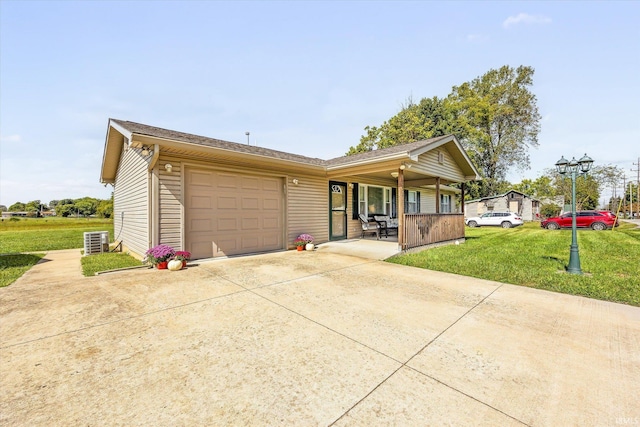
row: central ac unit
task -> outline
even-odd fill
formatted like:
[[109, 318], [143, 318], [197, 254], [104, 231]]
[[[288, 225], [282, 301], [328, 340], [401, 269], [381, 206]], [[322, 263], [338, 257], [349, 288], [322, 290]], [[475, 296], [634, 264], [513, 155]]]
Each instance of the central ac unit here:
[[95, 232], [84, 232], [84, 254], [87, 255], [97, 254], [107, 252], [109, 252], [109, 231], [99, 231]]

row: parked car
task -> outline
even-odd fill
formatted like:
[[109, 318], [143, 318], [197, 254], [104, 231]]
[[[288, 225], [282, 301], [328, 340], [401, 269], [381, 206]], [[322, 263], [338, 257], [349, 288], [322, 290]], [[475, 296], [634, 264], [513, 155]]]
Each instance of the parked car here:
[[[608, 211], [576, 211], [576, 226], [582, 228], [590, 228], [594, 230], [604, 230], [619, 225], [617, 219], [616, 215]], [[572, 213], [568, 212], [558, 216], [549, 218], [541, 222], [541, 227], [551, 230], [556, 230], [560, 228], [568, 228], [572, 227]]]
[[491, 226], [500, 226], [503, 228], [509, 228], [522, 225], [523, 221], [520, 215], [512, 212], [488, 212], [478, 217], [472, 217], [465, 219], [466, 225], [470, 227]]

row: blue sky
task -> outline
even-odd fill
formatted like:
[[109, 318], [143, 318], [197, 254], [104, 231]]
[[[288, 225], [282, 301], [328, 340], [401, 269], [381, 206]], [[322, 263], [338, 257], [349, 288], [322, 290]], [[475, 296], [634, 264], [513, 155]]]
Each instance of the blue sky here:
[[358, 142], [366, 125], [378, 125], [397, 113], [409, 96], [417, 101], [425, 97], [445, 97], [453, 87], [503, 65], [535, 67], [533, 88], [543, 120], [538, 149], [531, 150], [531, 170], [513, 170], [508, 179], [514, 183], [524, 178], [534, 178], [561, 158], [589, 154], [599, 165], [618, 165], [631, 177], [640, 153], [640, 2], [367, 2], [301, 2], [125, 1], [47, 2], [0, 0], [0, 204], [89, 196], [108, 199], [113, 188], [98, 183], [108, 118], [112, 117], [237, 142], [246, 142], [245, 131], [251, 131], [251, 144], [326, 159], [342, 155]]

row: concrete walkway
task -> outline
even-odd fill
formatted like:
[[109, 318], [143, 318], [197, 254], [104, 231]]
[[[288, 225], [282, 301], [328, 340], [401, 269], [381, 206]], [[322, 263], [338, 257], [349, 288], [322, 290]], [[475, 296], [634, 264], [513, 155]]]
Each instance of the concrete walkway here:
[[0, 290], [0, 425], [336, 425], [340, 426], [505, 425], [631, 425], [640, 423], [640, 308], [413, 268], [320, 250], [311, 252], [287, 252], [206, 262], [175, 272], [144, 269], [88, 278], [79, 276], [79, 251], [53, 252], [14, 284]]

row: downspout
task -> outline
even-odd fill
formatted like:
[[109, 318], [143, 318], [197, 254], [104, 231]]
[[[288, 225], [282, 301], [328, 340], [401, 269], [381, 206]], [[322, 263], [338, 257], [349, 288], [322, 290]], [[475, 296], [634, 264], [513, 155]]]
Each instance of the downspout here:
[[158, 144], [155, 144], [151, 161], [149, 162], [148, 169], [151, 180], [150, 186], [149, 209], [149, 225], [150, 247], [153, 247], [159, 244], [159, 180], [158, 171], [156, 167], [159, 157], [160, 148]]

